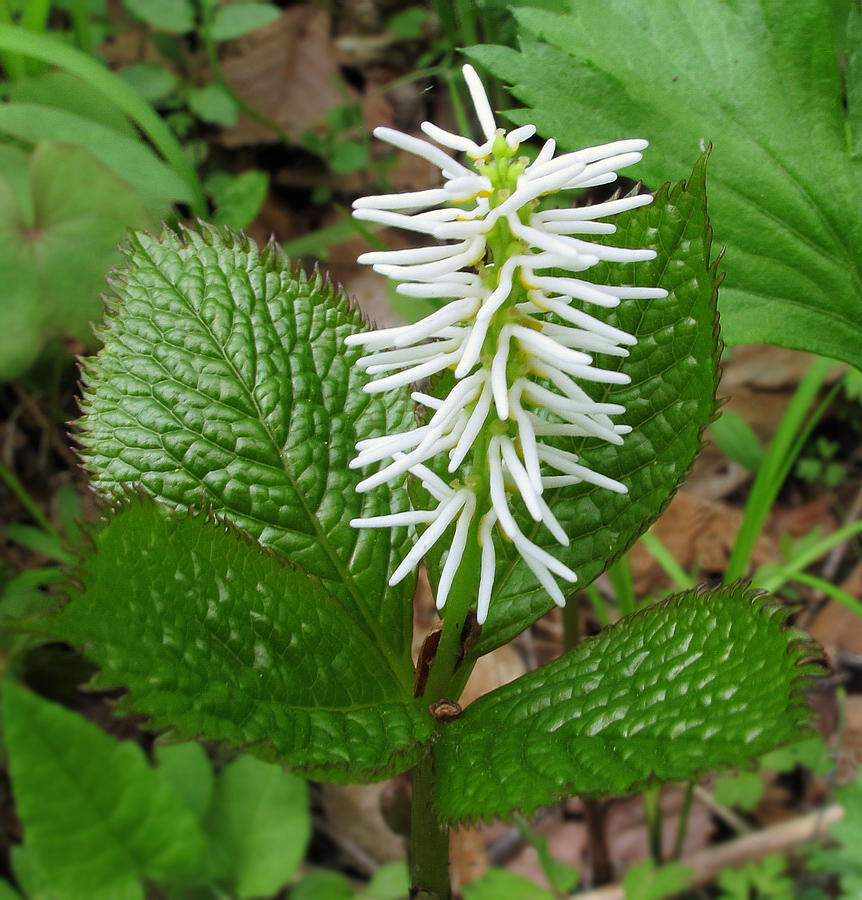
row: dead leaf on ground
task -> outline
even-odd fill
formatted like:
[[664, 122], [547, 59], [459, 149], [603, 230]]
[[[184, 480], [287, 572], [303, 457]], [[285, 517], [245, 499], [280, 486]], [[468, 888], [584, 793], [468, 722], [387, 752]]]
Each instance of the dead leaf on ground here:
[[[664, 545], [685, 570], [690, 572], [699, 567], [699, 573], [695, 580], [704, 580], [707, 575], [723, 573], [742, 520], [742, 511], [726, 503], [706, 500], [687, 492], [681, 492], [676, 495], [666, 511], [652, 527], [651, 531]], [[640, 543], [629, 553], [638, 596], [643, 596], [652, 591], [668, 585], [669, 580], [658, 562]], [[751, 559], [755, 566], [779, 559], [777, 548], [767, 536], [761, 535], [756, 543]]]
[[484, 830], [480, 827], [461, 826], [453, 829], [450, 833], [450, 867], [453, 889], [457, 892], [461, 885], [476, 881], [484, 875], [488, 866], [488, 857], [486, 847], [486, 840]]
[[[844, 651], [862, 656], [862, 618], [842, 604], [834, 600], [829, 600], [817, 613], [807, 629], [812, 637], [820, 643], [834, 662], [836, 651]], [[841, 586], [843, 590], [855, 598], [862, 600], [862, 563], [858, 563]]]
[[[228, 83], [247, 104], [280, 127], [292, 141], [299, 143], [304, 132], [324, 127], [326, 114], [333, 107], [352, 102], [360, 103], [369, 130], [379, 125], [391, 124], [391, 111], [385, 97], [377, 93], [365, 99], [343, 79], [339, 66], [339, 54], [331, 33], [331, 16], [324, 10], [308, 5], [297, 5], [285, 10], [274, 22], [236, 41], [234, 54], [223, 61], [222, 67]], [[271, 129], [241, 114], [237, 125], [220, 133], [220, 140], [227, 148], [277, 140]]]
[[406, 858], [406, 849], [404, 839], [393, 832], [385, 821], [381, 808], [381, 798], [388, 789], [389, 781], [370, 784], [321, 784], [322, 802], [330, 836], [349, 864], [365, 874], [373, 874], [373, 868], [367, 864], [372, 859], [376, 865]]

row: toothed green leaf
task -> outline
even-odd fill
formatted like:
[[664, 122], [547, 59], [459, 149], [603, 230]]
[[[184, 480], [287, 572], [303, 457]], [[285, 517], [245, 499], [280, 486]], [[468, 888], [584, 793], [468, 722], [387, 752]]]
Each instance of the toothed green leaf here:
[[383, 648], [387, 659], [406, 680], [413, 675], [409, 653], [414, 577], [390, 589], [387, 579], [409, 547], [406, 528], [373, 532], [351, 528], [350, 519], [399, 511], [409, 506], [404, 488], [384, 486], [361, 495], [354, 490], [361, 473], [348, 468], [357, 439], [405, 430], [414, 424], [413, 406], [406, 389], [372, 397], [361, 390], [367, 378], [354, 364], [362, 350], [343, 346], [345, 336], [366, 328], [359, 313], [341, 292], [317, 275], [309, 279], [291, 267], [274, 244], [261, 252], [247, 239], [205, 226], [202, 236], [187, 232], [182, 240], [167, 229], [160, 237], [139, 233], [130, 239], [127, 265], [114, 282], [116, 310], [100, 333], [106, 348], [86, 366], [80, 443], [98, 489], [109, 494], [134, 483], [179, 509], [208, 507], [321, 579], [369, 640]]
[[76, 714], [7, 682], [4, 686], [4, 736], [9, 755], [13, 794], [24, 828], [24, 846], [32, 864], [45, 878], [51, 896], [112, 900], [117, 897], [144, 898], [140, 878], [176, 882], [193, 879], [202, 865], [205, 846], [204, 835], [190, 811], [149, 765], [142, 749], [132, 742], [119, 742]]
[[262, 549], [232, 526], [200, 515], [181, 515], [142, 495], [120, 505], [96, 539], [96, 549], [85, 557], [79, 575], [81, 586], [70, 588], [70, 599], [61, 614], [34, 626], [86, 649], [87, 655], [101, 667], [94, 684], [102, 687], [124, 685], [130, 690], [120, 701], [124, 708], [151, 716], [154, 728], [170, 728], [178, 739], [198, 737], [226, 743], [282, 762], [323, 780], [368, 780], [406, 769], [421, 755], [431, 730], [432, 718], [412, 698], [412, 682], [397, 675], [381, 648], [368, 638], [343, 600], [327, 592], [318, 578]]
[[[715, 412], [719, 346], [716, 304], [717, 274], [709, 262], [711, 236], [705, 210], [705, 155], [696, 165], [689, 182], [661, 188], [651, 205], [615, 217], [616, 233], [595, 239], [624, 248], [654, 248], [658, 255], [650, 262], [601, 264], [583, 274], [599, 284], [663, 287], [670, 293], [664, 300], [625, 300], [615, 309], [600, 312], [608, 323], [638, 337], [627, 358], [601, 357], [602, 368], [627, 372], [632, 381], [626, 385], [580, 384], [596, 401], [622, 404], [627, 411], [616, 420], [633, 428], [619, 447], [594, 439], [551, 439], [557, 446], [577, 454], [588, 467], [627, 485], [627, 495], [585, 483], [547, 492], [543, 495], [571, 541], [563, 548], [544, 526], [536, 524], [523, 509], [518, 521], [524, 534], [572, 568], [578, 576], [577, 590], [593, 581], [614, 559], [624, 552], [664, 509], [691, 466], [702, 445], [701, 434]], [[551, 608], [552, 602], [512, 545], [496, 536], [498, 563], [493, 599], [477, 652], [484, 653], [508, 641]]]
[[742, 765], [777, 745], [804, 737], [810, 716], [799, 688], [815, 667], [801, 664], [813, 646], [782, 625], [786, 612], [737, 584], [706, 593], [688, 592], [622, 620], [556, 661], [486, 695], [470, 705], [456, 721], [442, 727], [434, 748], [440, 818], [451, 821], [509, 815], [515, 810], [527, 813], [571, 795], [601, 796], [626, 794], [649, 784], [688, 780], [711, 770]]
[[572, 149], [633, 136], [651, 141], [637, 175], [653, 186], [674, 178], [691, 155], [711, 142], [715, 149], [710, 165], [710, 209], [718, 245], [726, 247], [727, 284], [721, 296], [724, 335], [729, 344], [767, 342], [837, 358], [859, 367], [862, 342], [862, 130], [860, 126], [860, 14], [855, 4], [797, 0], [790, 9], [784, 0], [612, 0], [602, 3], [567, 0], [554, 11], [522, 8], [515, 11], [522, 37], [520, 53], [503, 47], [474, 47], [469, 54], [514, 87], [511, 92], [529, 108], [511, 112], [514, 121], [535, 123], [541, 133]]

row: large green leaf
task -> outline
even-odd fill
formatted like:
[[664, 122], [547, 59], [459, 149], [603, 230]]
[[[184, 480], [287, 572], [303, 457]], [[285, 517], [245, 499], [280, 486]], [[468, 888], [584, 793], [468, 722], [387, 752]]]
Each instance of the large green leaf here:
[[207, 829], [213, 842], [213, 853], [221, 880], [229, 885], [231, 895], [239, 898], [268, 897], [278, 893], [303, 860], [311, 833], [308, 788], [303, 780], [279, 767], [249, 756], [242, 756], [222, 771], [217, 780], [213, 804], [209, 813]]
[[[597, 266], [588, 272], [595, 283], [664, 287], [670, 294], [663, 300], [627, 300], [604, 316], [609, 323], [638, 337], [629, 358], [603, 357], [603, 368], [624, 370], [632, 379], [628, 386], [582, 385], [596, 400], [622, 404], [627, 410], [619, 419], [634, 428], [620, 448], [594, 439], [560, 439], [557, 445], [578, 455], [592, 469], [625, 483], [629, 493], [619, 494], [586, 483], [546, 493], [545, 498], [570, 538], [569, 547], [561, 547], [553, 536], [524, 513], [519, 524], [526, 535], [571, 567], [578, 574], [580, 588], [592, 582], [614, 558], [624, 552], [664, 509], [702, 446], [701, 433], [715, 413], [718, 353], [716, 294], [718, 279], [709, 259], [711, 236], [705, 210], [705, 155], [696, 165], [689, 183], [663, 187], [650, 205], [615, 218], [617, 232], [604, 240], [627, 248], [652, 247], [658, 254], [651, 262]], [[550, 609], [553, 603], [511, 545], [498, 539], [498, 562], [495, 592], [478, 650], [481, 654], [509, 640]]]
[[7, 682], [4, 686], [4, 728], [15, 804], [24, 826], [24, 845], [28, 852], [30, 868], [35, 867], [50, 887], [52, 896], [66, 900], [113, 900], [118, 897], [144, 899], [140, 878], [177, 882], [194, 876], [202, 862], [205, 845], [203, 833], [189, 811], [149, 765], [141, 748], [134, 743], [117, 741], [80, 716]]
[[381, 646], [369, 638], [357, 622], [348, 602], [327, 592], [318, 579], [267, 551], [230, 525], [203, 515], [182, 515], [144, 495], [122, 503], [96, 539], [96, 549], [83, 560], [79, 587], [70, 587], [70, 599], [61, 614], [33, 626], [84, 648], [101, 669], [94, 682], [99, 686], [126, 685], [130, 692], [120, 701], [125, 708], [151, 716], [154, 728], [172, 729], [178, 739], [204, 737], [276, 759], [328, 781], [373, 779], [409, 767], [422, 754], [433, 723], [426, 710], [412, 698], [412, 682], [395, 673]]
[[105, 273], [122, 258], [116, 248], [128, 227], [145, 227], [150, 221], [146, 208], [134, 190], [86, 150], [45, 141], [37, 146], [29, 159], [26, 182], [9, 166], [9, 180], [0, 176], [0, 276], [3, 286], [3, 299], [0, 305], [0, 380], [19, 376], [35, 359], [44, 342], [53, 336], [92, 339], [90, 324], [101, 317], [102, 303], [100, 295], [105, 285]]
[[[33, 145], [41, 141], [56, 141], [86, 149], [124, 180], [142, 198], [155, 221], [165, 217], [174, 201], [190, 202], [192, 198], [188, 185], [139, 138], [121, 133], [114, 128], [74, 112], [36, 103], [15, 102], [0, 104], [0, 133], [12, 136], [25, 143]], [[137, 222], [128, 222], [127, 226], [134, 227]]]
[[357, 439], [410, 428], [415, 418], [407, 389], [379, 398], [362, 392], [366, 377], [354, 364], [362, 350], [343, 346], [344, 337], [366, 327], [357, 309], [328, 282], [293, 270], [274, 244], [260, 252], [250, 240], [205, 226], [203, 234], [133, 235], [128, 251], [128, 264], [115, 283], [117, 309], [100, 332], [106, 348], [86, 365], [81, 444], [97, 488], [108, 493], [137, 482], [155, 496], [179, 508], [200, 508], [202, 503], [322, 579], [355, 624], [407, 680], [414, 669], [409, 655], [414, 578], [390, 589], [386, 581], [409, 546], [406, 527], [383, 533], [351, 528], [350, 519], [407, 509], [406, 489], [385, 487], [360, 495], [354, 490], [362, 474], [348, 468]]
[[801, 664], [811, 651], [811, 643], [782, 625], [787, 611], [737, 584], [707, 593], [688, 592], [622, 620], [556, 661], [477, 700], [456, 721], [442, 727], [434, 749], [439, 789], [439, 813], [446, 820], [510, 815], [515, 810], [527, 812], [575, 794], [591, 796], [622, 795], [649, 784], [688, 780], [713, 769], [741, 765], [782, 743], [803, 737], [810, 715], [799, 689], [815, 667]]
[[[560, 14], [534, 9], [515, 10], [523, 38], [521, 53], [497, 47], [476, 47], [469, 53], [514, 87], [513, 94], [532, 108], [511, 113], [516, 122], [533, 121], [542, 133], [572, 148], [635, 135], [651, 142], [638, 174], [653, 185], [676, 177], [688, 158], [711, 142], [715, 149], [710, 165], [710, 208], [718, 244], [726, 246], [727, 283], [722, 293], [723, 334], [730, 343], [765, 342], [811, 351], [862, 366], [862, 180], [860, 142], [859, 20], [854, 11], [847, 36], [846, 4], [829, 0], [797, 0], [790, 9], [784, 0], [612, 0], [601, 3], [569, 0]], [[850, 41], [846, 111], [839, 51]], [[547, 43], [533, 43], [533, 34]]]

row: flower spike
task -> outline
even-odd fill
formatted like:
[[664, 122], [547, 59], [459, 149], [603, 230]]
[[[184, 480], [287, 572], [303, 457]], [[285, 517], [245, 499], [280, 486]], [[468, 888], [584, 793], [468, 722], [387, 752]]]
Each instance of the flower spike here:
[[[449, 300], [445, 306], [415, 324], [349, 336], [348, 344], [364, 346], [368, 352], [357, 364], [374, 377], [364, 388], [369, 393], [392, 389], [449, 370], [456, 383], [445, 399], [413, 393], [431, 414], [427, 423], [405, 433], [362, 440], [352, 468], [376, 467], [357, 487], [360, 492], [413, 474], [437, 504], [435, 508], [352, 520], [357, 528], [425, 527], [389, 580], [397, 584], [453, 526], [438, 586], [436, 606], [444, 608], [469, 541], [475, 541], [482, 552], [476, 601], [478, 622], [485, 622], [492, 599], [496, 564], [495, 531], [511, 542], [550, 597], [561, 607], [566, 601], [557, 579], [574, 584], [577, 573], [523, 535], [512, 512], [518, 507], [566, 547], [569, 538], [542, 495], [546, 489], [584, 482], [622, 494], [628, 487], [584, 465], [577, 456], [547, 441], [560, 436], [591, 436], [619, 445], [631, 428], [612, 419], [626, 411], [618, 404], [595, 402], [581, 386], [584, 382], [626, 384], [629, 376], [597, 365], [596, 354], [625, 358], [636, 337], [603, 322], [588, 309], [614, 308], [627, 299], [660, 299], [668, 292], [655, 288], [602, 286], [575, 276], [602, 261], [624, 263], [653, 259], [655, 252], [591, 244], [590, 235], [615, 233], [615, 225], [602, 219], [652, 202], [649, 194], [618, 198], [588, 207], [539, 209], [539, 200], [558, 192], [615, 182], [618, 170], [640, 161], [646, 140], [622, 140], [554, 157], [556, 142], [547, 140], [533, 163], [516, 156], [519, 145], [536, 133], [531, 124], [506, 133], [498, 126], [478, 73], [468, 64], [463, 70], [484, 140], [482, 144], [424, 122], [421, 130], [433, 143], [386, 128], [375, 129], [377, 138], [439, 166], [445, 183], [437, 189], [363, 198], [354, 203], [355, 217], [435, 237], [444, 243], [421, 248], [363, 253], [359, 260], [396, 281], [402, 295]], [[454, 159], [446, 150], [464, 154], [468, 165]], [[455, 476], [447, 484], [436, 472]]]

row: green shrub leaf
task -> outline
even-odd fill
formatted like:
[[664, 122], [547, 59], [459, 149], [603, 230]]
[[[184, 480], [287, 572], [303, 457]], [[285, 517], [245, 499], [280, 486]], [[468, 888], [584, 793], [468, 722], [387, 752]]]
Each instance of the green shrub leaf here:
[[241, 899], [274, 896], [285, 884], [303, 859], [311, 833], [307, 782], [279, 767], [250, 756], [242, 756], [224, 769], [217, 779], [215, 795], [208, 819], [208, 829], [212, 842], [212, 857], [216, 860], [220, 880], [228, 885], [232, 895]]
[[4, 728], [16, 807], [24, 826], [24, 842], [31, 868], [35, 868], [57, 896], [91, 898], [144, 897], [139, 879], [179, 882], [193, 877], [201, 865], [205, 846], [204, 835], [190, 812], [148, 764], [142, 749], [134, 743], [117, 741], [80, 716], [7, 682], [4, 686]]
[[[586, 273], [595, 283], [664, 287], [670, 294], [665, 300], [626, 300], [604, 318], [611, 324], [638, 337], [628, 358], [603, 357], [602, 368], [624, 370], [631, 378], [630, 385], [582, 385], [597, 401], [623, 404], [627, 412], [619, 420], [633, 427], [620, 448], [594, 439], [560, 439], [557, 446], [577, 454], [588, 467], [626, 484], [629, 493], [619, 494], [585, 483], [545, 493], [544, 498], [570, 538], [570, 546], [563, 548], [549, 532], [524, 513], [519, 523], [525, 535], [571, 567], [579, 577], [578, 589], [588, 584], [635, 541], [664, 509], [702, 446], [701, 434], [715, 412], [718, 352], [716, 294], [718, 279], [709, 262], [711, 235], [705, 213], [705, 155], [697, 164], [688, 183], [662, 187], [652, 204], [616, 218], [617, 232], [604, 240], [627, 248], [650, 247], [658, 251], [655, 261], [597, 266]], [[513, 547], [498, 538], [498, 563], [494, 597], [477, 652], [484, 653], [509, 640], [550, 609], [552, 602]], [[433, 577], [439, 567], [431, 566]]]
[[229, 524], [200, 515], [182, 515], [143, 495], [120, 505], [96, 540], [96, 550], [85, 558], [80, 576], [81, 586], [70, 588], [70, 600], [60, 615], [33, 625], [79, 646], [101, 667], [94, 684], [129, 687], [121, 702], [124, 708], [151, 716], [155, 728], [172, 728], [176, 739], [201, 737], [274, 758], [326, 780], [366, 780], [409, 767], [421, 754], [431, 729], [432, 718], [412, 700], [412, 683], [397, 675], [378, 644], [369, 639], [344, 601], [328, 593], [318, 579], [268, 553]]
[[[727, 283], [720, 300], [725, 340], [732, 344], [766, 342], [814, 352], [859, 366], [862, 341], [862, 190], [860, 142], [859, 13], [849, 5], [807, 0], [794, 3], [792, 16], [783, 0], [665, 0], [613, 0], [594, 4], [568, 0], [561, 12], [522, 8], [514, 10], [523, 37], [521, 53], [499, 47], [474, 47], [469, 54], [513, 86], [513, 94], [532, 109], [512, 111], [513, 120], [535, 122], [540, 132], [572, 149], [630, 136], [647, 138], [651, 145], [639, 167], [641, 177], [654, 185], [675, 177], [688, 158], [711, 142], [715, 148], [710, 167], [710, 208], [718, 243], [726, 246]], [[846, 48], [847, 70], [840, 70]]]
[[415, 420], [408, 390], [373, 397], [361, 391], [367, 377], [354, 364], [362, 349], [343, 347], [344, 337], [367, 326], [343, 293], [316, 275], [310, 279], [292, 268], [274, 244], [261, 251], [247, 239], [206, 227], [203, 234], [134, 235], [127, 251], [128, 263], [115, 284], [117, 309], [100, 333], [106, 348], [86, 365], [81, 444], [97, 488], [110, 494], [136, 482], [158, 498], [180, 509], [207, 507], [323, 580], [344, 611], [405, 679], [412, 679], [413, 667], [409, 654], [414, 578], [390, 588], [386, 581], [409, 547], [406, 528], [373, 533], [352, 528], [349, 520], [407, 509], [406, 488], [385, 486], [359, 496], [354, 489], [362, 473], [348, 468], [357, 439], [407, 429]]
[[0, 380], [16, 377], [29, 367], [48, 338], [72, 336], [92, 340], [90, 323], [101, 318], [105, 273], [121, 259], [116, 247], [128, 226], [143, 227], [150, 223], [148, 212], [136, 192], [88, 151], [47, 141], [39, 144], [28, 160], [26, 182], [0, 177], [0, 277], [5, 297], [0, 305]]
[[217, 9], [213, 17], [211, 27], [211, 36], [214, 41], [222, 41], [235, 39], [275, 21], [280, 15], [279, 9], [267, 3], [248, 2], [239, 4], [224, 6]]
[[457, 720], [441, 729], [435, 748], [440, 817], [450, 821], [527, 812], [575, 794], [594, 796], [622, 795], [650, 784], [688, 780], [711, 770], [742, 765], [777, 745], [802, 738], [809, 716], [799, 685], [816, 669], [801, 662], [813, 649], [797, 633], [783, 626], [784, 610], [737, 584], [706, 593], [688, 592], [625, 619], [578, 646], [566, 656], [475, 701]]
[[194, 7], [191, 0], [123, 0], [123, 4], [134, 17], [156, 28], [162, 29], [170, 33], [180, 34], [190, 32], [194, 27], [195, 21]]

